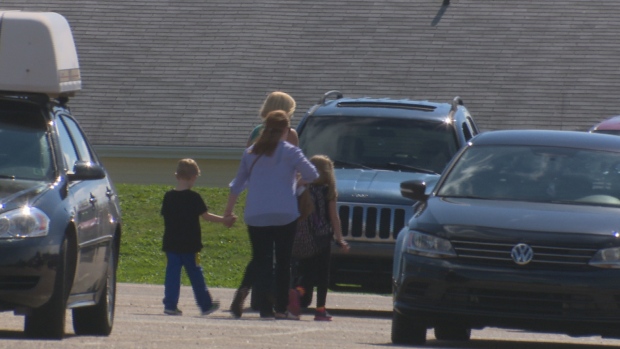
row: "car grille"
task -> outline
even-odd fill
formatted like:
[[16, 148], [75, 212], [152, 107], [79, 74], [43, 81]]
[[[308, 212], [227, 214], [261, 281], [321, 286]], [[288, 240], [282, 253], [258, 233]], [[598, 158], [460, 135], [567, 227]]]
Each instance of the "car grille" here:
[[[339, 207], [339, 215], [341, 222], [343, 236], [350, 240], [369, 241], [395, 241], [399, 231], [404, 227], [406, 218], [406, 209], [400, 206], [383, 206], [379, 207], [370, 205], [351, 205], [341, 204]], [[407, 208], [411, 211], [410, 207]]]
[[596, 252], [596, 248], [580, 247], [550, 246], [530, 244], [530, 246], [534, 252], [532, 261], [525, 266], [518, 266], [513, 260], [511, 256], [512, 248], [516, 245], [515, 243], [495, 242], [482, 242], [458, 240], [450, 240], [461, 262], [473, 264], [483, 264], [487, 266], [495, 266], [515, 267], [572, 269], [582, 267], [587, 267], [589, 261]]

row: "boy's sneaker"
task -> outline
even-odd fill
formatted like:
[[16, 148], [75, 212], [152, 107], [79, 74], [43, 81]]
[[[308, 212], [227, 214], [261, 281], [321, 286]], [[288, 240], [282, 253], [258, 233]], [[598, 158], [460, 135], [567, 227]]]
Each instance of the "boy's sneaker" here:
[[232, 313], [235, 318], [240, 318], [242, 314], [244, 302], [247, 296], [248, 296], [249, 290], [247, 287], [242, 287], [237, 290], [236, 291], [232, 302], [230, 308], [231, 313]]
[[300, 317], [297, 315], [295, 315], [287, 311], [288, 312], [280, 313], [275, 313], [275, 319], [278, 320], [300, 320]]
[[175, 309], [164, 309], [164, 313], [167, 315], [180, 316], [184, 313], [179, 309], [177, 308]]
[[300, 294], [298, 290], [293, 288], [292, 287], [289, 291], [289, 298], [288, 311], [292, 314], [298, 317], [301, 313], [300, 300]]
[[326, 311], [316, 311], [315, 314], [314, 320], [317, 321], [330, 321], [332, 320], [332, 316]]
[[212, 305], [206, 310], [202, 311], [201, 315], [204, 316], [206, 316], [211, 314], [216, 311], [220, 308], [220, 304], [219, 301], [213, 301]]

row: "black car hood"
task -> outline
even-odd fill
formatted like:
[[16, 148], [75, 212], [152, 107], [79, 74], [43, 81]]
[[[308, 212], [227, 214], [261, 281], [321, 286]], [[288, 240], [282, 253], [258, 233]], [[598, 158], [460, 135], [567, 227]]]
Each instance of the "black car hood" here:
[[400, 183], [404, 181], [413, 180], [419, 180], [427, 183], [427, 193], [431, 192], [440, 175], [409, 172], [404, 172], [380, 170], [362, 169], [336, 169], [335, 172], [337, 181], [338, 197], [339, 201], [344, 202], [364, 202], [376, 204], [399, 205], [411, 205], [414, 201], [402, 196], [400, 190]]
[[433, 197], [428, 200], [427, 206], [417, 222], [425, 224], [459, 227], [470, 227], [487, 228], [501, 230], [519, 230], [525, 232], [552, 232], [590, 234], [613, 235], [620, 231], [620, 208], [595, 206], [524, 202], [490, 200], [445, 198]]
[[14, 208], [32, 204], [36, 198], [48, 188], [49, 188], [49, 183], [36, 181], [10, 180], [0, 179], [0, 211], [10, 210]]

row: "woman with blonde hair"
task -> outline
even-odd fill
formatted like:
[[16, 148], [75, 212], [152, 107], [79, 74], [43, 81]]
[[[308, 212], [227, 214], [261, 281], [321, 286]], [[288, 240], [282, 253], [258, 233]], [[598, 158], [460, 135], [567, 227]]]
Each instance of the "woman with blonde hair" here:
[[[264, 101], [259, 111], [259, 115], [263, 121], [270, 112], [277, 110], [281, 110], [285, 112], [289, 119], [289, 123], [292, 118], [296, 108], [296, 103], [292, 96], [282, 91], [274, 91], [269, 94]], [[263, 129], [264, 125], [262, 122], [261, 124], [256, 126], [252, 131], [245, 146], [248, 147], [255, 142]], [[290, 128], [286, 141], [296, 146], [299, 146], [299, 140], [297, 132], [292, 128]]]
[[[299, 214], [297, 203], [296, 185], [313, 182], [318, 176], [317, 171], [299, 148], [285, 141], [291, 128], [287, 111], [277, 110], [268, 113], [265, 119], [264, 128], [255, 144], [245, 150], [236, 176], [230, 184], [230, 193], [224, 216], [232, 215], [234, 206], [240, 193], [247, 188], [248, 192], [245, 205], [244, 218], [248, 228], [252, 249], [251, 272], [255, 281], [254, 288], [261, 295], [267, 295], [272, 283], [274, 266], [273, 257], [275, 251], [275, 279], [274, 302], [266, 296], [261, 297], [259, 307], [260, 314], [262, 318], [291, 319], [299, 320], [299, 316], [293, 315], [287, 312], [288, 298], [288, 291], [290, 283], [290, 267], [292, 246]], [[241, 316], [241, 312], [232, 311], [235, 317]], [[296, 175], [300, 176], [299, 182]]]

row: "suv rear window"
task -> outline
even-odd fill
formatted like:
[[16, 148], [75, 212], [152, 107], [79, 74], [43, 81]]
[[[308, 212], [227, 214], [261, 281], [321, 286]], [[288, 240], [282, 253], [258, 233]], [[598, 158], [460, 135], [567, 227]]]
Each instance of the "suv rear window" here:
[[441, 172], [458, 148], [454, 127], [450, 124], [433, 121], [376, 117], [324, 116], [315, 116], [309, 118], [304, 126], [300, 144], [306, 155], [324, 154], [330, 157], [335, 163], [336, 167], [368, 167], [376, 169], [385, 169], [417, 172], [416, 168], [428, 170], [437, 173]]

